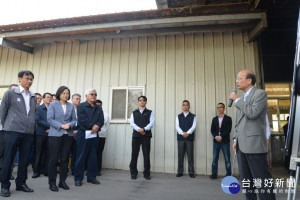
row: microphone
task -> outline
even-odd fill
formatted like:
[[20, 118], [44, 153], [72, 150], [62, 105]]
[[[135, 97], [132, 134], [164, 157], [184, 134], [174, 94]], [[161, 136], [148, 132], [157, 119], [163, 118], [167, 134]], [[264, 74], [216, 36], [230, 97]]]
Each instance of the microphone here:
[[[231, 100], [230, 98], [228, 105], [228, 107], [231, 107], [233, 102], [232, 98]], [[234, 88], [233, 91], [235, 94], [237, 92], [237, 88]]]

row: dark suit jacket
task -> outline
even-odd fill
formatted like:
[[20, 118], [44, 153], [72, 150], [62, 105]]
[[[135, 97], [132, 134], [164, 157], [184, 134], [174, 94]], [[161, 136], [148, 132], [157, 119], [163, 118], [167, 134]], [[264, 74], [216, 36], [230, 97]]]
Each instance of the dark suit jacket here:
[[50, 129], [50, 126], [47, 120], [47, 108], [44, 103], [36, 108], [35, 118], [37, 126], [36, 133], [36, 135], [40, 135], [47, 136], [49, 135], [45, 132], [47, 129]]
[[[222, 137], [222, 142], [225, 143], [230, 143], [230, 134], [232, 127], [232, 120], [230, 116], [224, 115], [224, 116], [221, 127], [220, 134], [221, 132], [220, 136]], [[214, 140], [214, 142], [218, 142], [215, 139], [216, 136], [219, 136], [219, 123], [218, 116], [217, 116], [213, 118], [211, 126], [211, 132], [213, 136]]]

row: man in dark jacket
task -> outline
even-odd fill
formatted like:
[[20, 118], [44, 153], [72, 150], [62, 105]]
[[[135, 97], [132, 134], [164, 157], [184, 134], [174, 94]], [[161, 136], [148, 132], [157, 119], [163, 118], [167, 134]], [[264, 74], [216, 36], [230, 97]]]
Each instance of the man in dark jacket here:
[[16, 191], [33, 192], [33, 190], [26, 185], [27, 175], [28, 157], [33, 141], [33, 136], [35, 125], [35, 120], [36, 98], [34, 93], [29, 90], [33, 82], [34, 76], [31, 71], [19, 71], [18, 76], [20, 86], [12, 90], [9, 90], [5, 93], [1, 103], [0, 112], [0, 117], [3, 128], [6, 132], [5, 143], [5, 149], [4, 160], [0, 178], [1, 180], [1, 196], [8, 197], [10, 193], [9, 189], [11, 184], [9, 180], [11, 173], [11, 163], [12, 163], [17, 150], [19, 148], [20, 157], [19, 161], [17, 178], [16, 179]]
[[130, 122], [131, 127], [133, 128], [132, 147], [132, 153], [130, 165], [131, 179], [134, 180], [137, 178], [138, 171], [137, 168], [137, 162], [140, 149], [141, 144], [144, 158], [144, 172], [143, 172], [145, 180], [149, 180], [151, 179], [150, 174], [150, 150], [152, 133], [151, 130], [154, 125], [154, 115], [152, 111], [147, 109], [146, 106], [147, 102], [147, 98], [145, 96], [141, 96], [138, 98], [138, 102], [139, 108], [134, 111], [131, 115]]
[[194, 171], [194, 156], [193, 151], [194, 134], [196, 127], [197, 120], [195, 115], [190, 112], [190, 103], [187, 99], [182, 102], [182, 108], [183, 112], [178, 115], [176, 119], [177, 143], [178, 141], [178, 168], [176, 177], [180, 177], [183, 176], [183, 164], [185, 152], [187, 152], [188, 162], [188, 171], [189, 175], [191, 178], [195, 178]]
[[49, 107], [52, 97], [51, 93], [44, 93], [43, 96], [43, 100], [44, 104], [38, 106], [36, 111], [35, 118], [37, 126], [36, 132], [35, 157], [33, 169], [34, 173], [32, 177], [32, 178], [36, 178], [40, 176], [41, 170], [42, 169], [43, 169], [43, 173], [47, 175], [48, 173], [48, 135], [50, 127], [50, 126], [47, 120], [47, 111]]
[[224, 156], [226, 172], [226, 176], [231, 176], [231, 172], [230, 153], [230, 134], [232, 127], [232, 118], [224, 114], [225, 110], [225, 105], [222, 103], [218, 103], [217, 108], [218, 116], [214, 117], [212, 121], [211, 128], [211, 133], [213, 136], [213, 154], [212, 171], [212, 175], [210, 175], [211, 180], [212, 179], [217, 179], [218, 170], [218, 166], [219, 154], [221, 148]]
[[97, 93], [95, 89], [88, 89], [85, 93], [87, 101], [84, 102], [78, 105], [77, 109], [78, 125], [78, 130], [76, 138], [77, 146], [77, 154], [75, 168], [75, 177], [74, 175], [75, 182], [75, 186], [82, 186], [82, 181], [84, 177], [84, 169], [87, 160], [87, 182], [94, 184], [101, 184], [96, 178], [98, 166], [97, 168], [97, 160], [98, 138], [98, 132], [104, 124], [104, 118], [102, 108], [95, 104], [96, 99], [97, 97]]

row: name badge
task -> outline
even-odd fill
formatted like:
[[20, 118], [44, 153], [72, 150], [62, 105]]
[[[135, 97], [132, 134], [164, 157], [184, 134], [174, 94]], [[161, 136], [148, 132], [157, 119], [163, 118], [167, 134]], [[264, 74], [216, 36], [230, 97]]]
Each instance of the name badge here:
[[16, 99], [18, 100], [16, 101], [21, 102], [21, 99], [19, 98]]

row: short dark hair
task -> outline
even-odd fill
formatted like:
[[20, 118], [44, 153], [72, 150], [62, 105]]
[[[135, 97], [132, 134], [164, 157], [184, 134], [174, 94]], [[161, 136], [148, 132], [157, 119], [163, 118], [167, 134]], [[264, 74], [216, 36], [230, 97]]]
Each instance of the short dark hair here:
[[246, 79], [251, 79], [252, 80], [251, 83], [253, 85], [255, 85], [256, 81], [256, 77], [254, 73], [251, 73], [249, 72], [246, 77]]
[[48, 92], [47, 92], [43, 94], [42, 98], [44, 99], [48, 93], [52, 98], [52, 94]]
[[221, 102], [217, 104], [219, 105], [223, 105], [223, 108], [225, 108], [225, 104]]
[[138, 100], [139, 102], [140, 98], [142, 98], [146, 101], [147, 101], [147, 97], [145, 96], [141, 96], [137, 98], [139, 99]]
[[55, 95], [55, 94], [51, 94], [52, 97], [57, 95]]
[[35, 93], [35, 96], [40, 95], [38, 96], [43, 96], [39, 93]]
[[71, 92], [70, 94], [70, 89], [68, 87], [64, 86], [60, 86], [57, 91], [55, 97], [56, 95], [56, 99], [59, 100], [60, 100], [60, 96], [64, 91], [66, 88], [69, 92], [69, 98], [67, 100], [71, 99], [70, 98]]
[[28, 76], [31, 75], [33, 78], [34, 80], [34, 75], [31, 71], [27, 70], [23, 70], [18, 73], [18, 77], [21, 78], [25, 75], [24, 74]]
[[72, 95], [72, 99], [73, 98], [76, 96], [82, 97], [81, 96], [81, 95], [76, 93]]
[[10, 90], [13, 86], [18, 87], [18, 85], [16, 84], [10, 84], [9, 87]]
[[102, 105], [102, 101], [98, 99], [94, 102], [97, 103], [101, 103]]
[[185, 101], [186, 102], [190, 105], [190, 102], [187, 100], [183, 100], [182, 105]]

